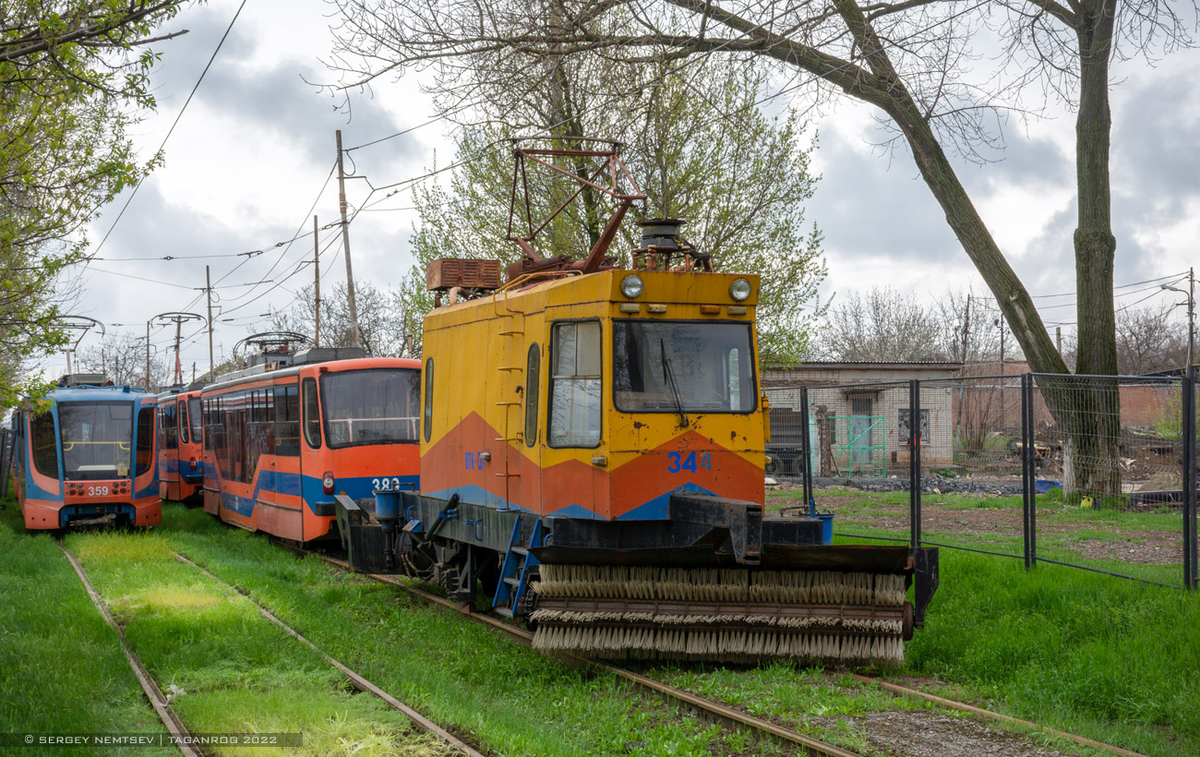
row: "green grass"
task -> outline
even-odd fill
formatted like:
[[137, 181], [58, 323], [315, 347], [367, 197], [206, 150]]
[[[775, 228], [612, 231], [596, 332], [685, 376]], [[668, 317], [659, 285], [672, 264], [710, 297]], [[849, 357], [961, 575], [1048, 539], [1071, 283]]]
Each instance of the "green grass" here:
[[[122, 652], [116, 632], [109, 627], [92, 604], [75, 573], [50, 536], [26, 534], [16, 503], [10, 498], [0, 512], [0, 722], [0, 733], [73, 733], [95, 732], [161, 734], [166, 732], [145, 697]], [[143, 757], [177, 754], [175, 749], [139, 748], [105, 749], [103, 755], [136, 755]], [[87, 748], [71, 750], [71, 754], [100, 754]], [[19, 750], [22, 755], [46, 753], [34, 748]]]
[[[118, 637], [96, 610], [71, 566], [48, 534], [26, 534], [16, 501], [7, 498], [0, 513], [0, 725], [0, 733], [117, 733], [166, 734], [126, 661]], [[103, 755], [135, 755], [149, 757], [179, 753], [172, 749], [105, 749]], [[84, 749], [71, 751], [77, 755], [99, 752]], [[47, 753], [30, 748], [28, 755]]]
[[910, 671], [962, 684], [980, 700], [1009, 714], [1151, 755], [1176, 756], [1200, 754], [1200, 710], [1194, 703], [1200, 688], [1200, 596], [1177, 589], [1160, 588], [1056, 566], [1042, 566], [1027, 574], [1019, 561], [945, 550], [941, 554], [941, 586], [931, 605], [926, 626], [907, 647]]
[[298, 557], [260, 537], [221, 525], [200, 511], [168, 506], [163, 512], [170, 543], [223, 579], [245, 590], [328, 653], [441, 724], [477, 734], [489, 748], [503, 755], [706, 755], [714, 752], [771, 753], [771, 745], [744, 744], [745, 737], [704, 724], [642, 693], [614, 675], [566, 665], [538, 655], [452, 613], [426, 606], [395, 588], [341, 572], [312, 557]]

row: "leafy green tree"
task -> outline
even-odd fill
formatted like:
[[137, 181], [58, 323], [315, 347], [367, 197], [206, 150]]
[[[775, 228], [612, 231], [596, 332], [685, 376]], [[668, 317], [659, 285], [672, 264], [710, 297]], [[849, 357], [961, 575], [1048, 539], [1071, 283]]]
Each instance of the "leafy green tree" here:
[[5, 125], [0, 141], [0, 353], [0, 404], [11, 405], [39, 387], [20, 384], [22, 368], [28, 360], [47, 354], [67, 340], [58, 322], [62, 278], [71, 265], [82, 260], [88, 241], [83, 231], [101, 207], [159, 163], [160, 155], [140, 164], [126, 132], [138, 112], [156, 105], [148, 86], [148, 73], [158, 57], [145, 45], [174, 35], [151, 37], [156, 27], [174, 15], [182, 0], [29, 0], [17, 1], [0, 1], [0, 119]]
[[[402, 311], [412, 314], [427, 312], [433, 301], [424, 288], [424, 266], [439, 257], [480, 257], [512, 262], [520, 257], [520, 249], [508, 240], [513, 163], [507, 148], [512, 137], [535, 130], [555, 135], [558, 147], [573, 143], [563, 135], [597, 135], [623, 143], [621, 158], [647, 198], [644, 210], [635, 206], [632, 217], [675, 217], [687, 220], [682, 232], [692, 245], [712, 255], [716, 271], [760, 273], [759, 312], [760, 347], [767, 362], [792, 362], [805, 353], [814, 320], [823, 312], [816, 290], [826, 273], [816, 226], [804, 224], [804, 201], [812, 196], [817, 178], [809, 171], [809, 142], [803, 125], [793, 112], [772, 119], [754, 105], [764, 81], [762, 73], [715, 59], [681, 73], [669, 62], [607, 72], [607, 77], [633, 75], [631, 93], [617, 102], [588, 99], [597, 71], [572, 69], [560, 60], [556, 91], [510, 113], [512, 123], [467, 126], [458, 142], [457, 164], [448, 187], [432, 184], [414, 191], [420, 221], [413, 238], [417, 261], [397, 299]], [[603, 195], [585, 188], [580, 198], [538, 236], [535, 246], [543, 254], [582, 258], [598, 237], [606, 219]], [[535, 226], [574, 192], [577, 184], [544, 171], [528, 173]], [[638, 235], [635, 224], [626, 222], [610, 253], [627, 264]], [[560, 160], [562, 169], [584, 176], [589, 166]], [[514, 233], [527, 234], [526, 218], [518, 211]]]

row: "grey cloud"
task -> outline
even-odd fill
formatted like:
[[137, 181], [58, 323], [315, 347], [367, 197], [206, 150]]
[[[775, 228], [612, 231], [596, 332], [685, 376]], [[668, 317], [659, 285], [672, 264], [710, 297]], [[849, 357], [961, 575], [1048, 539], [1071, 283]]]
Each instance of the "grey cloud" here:
[[962, 252], [931, 192], [917, 174], [907, 154], [899, 154], [889, 163], [888, 159], [876, 156], [865, 146], [851, 145], [841, 136], [826, 130], [821, 133], [819, 151], [823, 177], [813, 198], [808, 205], [808, 218], [814, 220], [826, 235], [826, 246], [830, 257], [837, 255], [839, 266], [855, 258], [889, 256], [899, 265], [945, 261]]
[[[329, 77], [312, 55], [276, 57], [268, 68], [250, 63], [258, 48], [252, 27], [235, 25], [195, 96], [192, 107], [199, 102], [227, 116], [244, 120], [278, 138], [297, 145], [301, 159], [321, 164], [332, 162], [334, 155], [334, 131], [341, 128], [347, 147], [399, 131], [400, 126], [381, 108], [362, 98], [357, 98], [351, 116], [337, 108], [344, 98], [319, 90], [304, 80], [321, 81]], [[191, 31], [163, 45], [163, 62], [154, 77], [161, 110], [168, 111], [183, 103], [228, 24], [227, 15], [207, 7], [194, 10], [176, 22]], [[390, 159], [414, 159], [422, 146], [415, 135], [394, 140], [385, 146], [381, 154]]]

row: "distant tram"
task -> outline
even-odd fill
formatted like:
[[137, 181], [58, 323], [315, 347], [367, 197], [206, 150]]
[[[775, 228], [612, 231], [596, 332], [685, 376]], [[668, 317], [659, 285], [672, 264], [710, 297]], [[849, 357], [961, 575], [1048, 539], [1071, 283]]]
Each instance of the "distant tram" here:
[[155, 398], [138, 388], [123, 386], [102, 386], [104, 378], [98, 375], [64, 376], [59, 389], [49, 392], [47, 410], [25, 409], [14, 412], [15, 444], [13, 478], [26, 529], [51, 530], [90, 525], [156, 526], [161, 522], [161, 506], [155, 461]]
[[355, 499], [369, 497], [377, 490], [418, 490], [419, 470], [420, 362], [415, 360], [372, 358], [318, 361], [334, 351], [313, 349], [298, 355], [290, 367], [231, 379], [205, 387], [201, 393], [203, 430], [204, 510], [231, 524], [303, 543], [336, 535], [334, 497], [341, 493]]
[[163, 500], [182, 502], [190, 504], [201, 504], [203, 500], [204, 465], [203, 461], [201, 399], [199, 389], [181, 392], [177, 389], [159, 394], [157, 407], [158, 461], [160, 495]]

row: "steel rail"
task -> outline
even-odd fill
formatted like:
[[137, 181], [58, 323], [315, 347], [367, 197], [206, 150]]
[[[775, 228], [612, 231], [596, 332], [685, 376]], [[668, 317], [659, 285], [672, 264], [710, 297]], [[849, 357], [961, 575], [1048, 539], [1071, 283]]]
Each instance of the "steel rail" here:
[[151, 704], [172, 737], [173, 742], [186, 757], [203, 757], [204, 753], [198, 750], [190, 743], [191, 737], [186, 727], [170, 706], [169, 702], [127, 640], [122, 628], [116, 621], [105, 602], [94, 588], [82, 566], [71, 552], [59, 542], [57, 545], [71, 565], [84, 586], [90, 599], [110, 627], [116, 632], [123, 651], [129, 664]]
[[180, 553], [174, 552], [176, 559], [194, 568], [211, 579], [234, 590], [254, 605], [262, 616], [276, 625], [297, 640], [322, 656], [324, 660], [344, 674], [358, 690], [370, 693], [381, 699], [391, 707], [405, 715], [415, 725], [422, 730], [438, 738], [451, 747], [457, 749], [470, 757], [486, 757], [485, 755], [440, 726], [436, 723], [394, 697], [336, 659], [325, 653], [304, 636], [292, 628], [257, 601], [245, 590], [218, 577]]
[[[862, 757], [858, 753], [815, 739], [724, 705], [606, 662], [568, 655], [568, 658], [609, 672], [685, 708], [701, 714], [736, 729], [747, 729], [766, 734], [778, 740], [801, 747], [809, 754], [827, 757]], [[498, 630], [525, 646], [532, 646], [533, 633], [490, 616], [472, 612], [467, 605], [461, 606], [451, 601], [412, 586], [395, 575], [355, 573], [376, 581], [395, 585], [428, 602], [453, 611]], [[347, 561], [286, 545], [300, 552], [311, 555], [349, 572], [354, 572]]]
[[854, 678], [860, 681], [875, 684], [886, 690], [898, 695], [918, 698], [960, 711], [1032, 729], [1057, 737], [1066, 739], [1092, 748], [1105, 750], [1123, 757], [1147, 757], [1142, 754], [1059, 730], [949, 699], [867, 676], [853, 674]]

